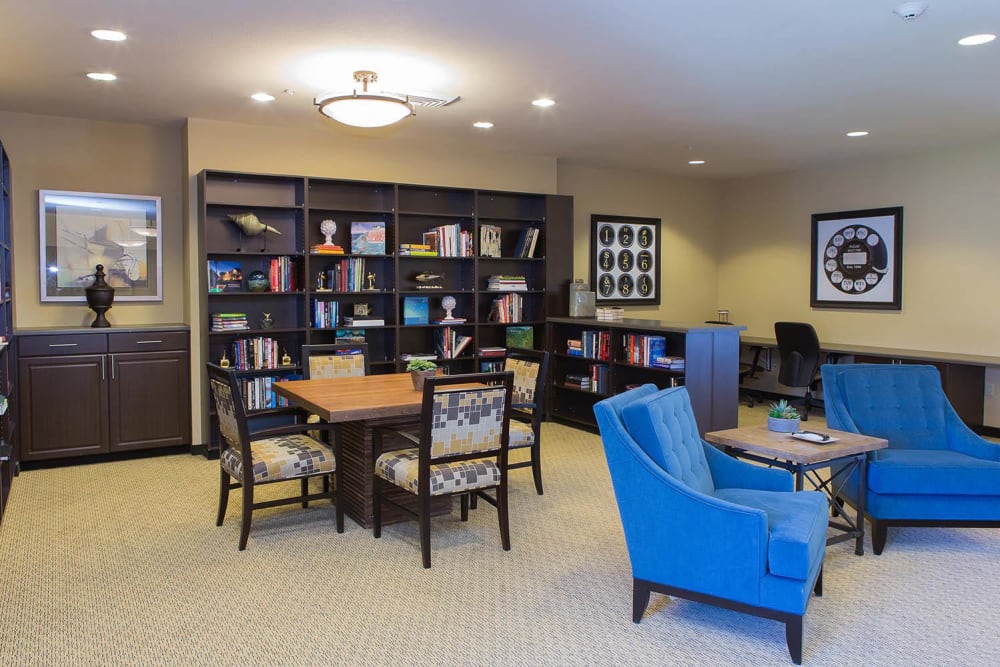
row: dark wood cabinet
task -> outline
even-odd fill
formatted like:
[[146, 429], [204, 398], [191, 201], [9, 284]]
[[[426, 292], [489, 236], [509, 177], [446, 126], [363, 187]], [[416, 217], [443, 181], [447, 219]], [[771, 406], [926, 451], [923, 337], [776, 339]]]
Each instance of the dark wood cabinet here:
[[27, 461], [60, 458], [190, 444], [190, 376], [188, 331], [180, 329], [136, 329], [111, 333], [82, 330], [19, 333], [20, 351], [19, 363], [21, 443], [22, 459]]
[[12, 483], [18, 467], [19, 449], [16, 430], [15, 408], [17, 404], [15, 346], [11, 344], [13, 303], [11, 225], [12, 227], [11, 176], [10, 161], [1, 143], [0, 146], [0, 521], [3, 516]]

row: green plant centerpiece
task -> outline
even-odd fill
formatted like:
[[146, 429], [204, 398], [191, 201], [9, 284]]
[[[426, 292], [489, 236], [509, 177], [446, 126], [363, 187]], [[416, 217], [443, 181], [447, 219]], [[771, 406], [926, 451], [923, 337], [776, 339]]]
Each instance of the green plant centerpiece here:
[[772, 431], [786, 433], [792, 433], [798, 431], [800, 427], [800, 416], [796, 409], [787, 400], [783, 399], [775, 403], [771, 403], [768, 415], [768, 429]]
[[418, 359], [409, 361], [407, 365], [406, 370], [410, 372], [413, 385], [415, 390], [419, 391], [423, 391], [424, 382], [427, 377], [434, 377], [437, 373], [437, 365], [433, 362], [428, 360]]

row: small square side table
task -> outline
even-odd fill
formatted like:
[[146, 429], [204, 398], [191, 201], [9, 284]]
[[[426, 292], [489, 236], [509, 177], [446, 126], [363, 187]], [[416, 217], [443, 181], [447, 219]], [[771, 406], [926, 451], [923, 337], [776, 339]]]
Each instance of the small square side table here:
[[[823, 431], [838, 440], [827, 444], [814, 443], [793, 438], [791, 434], [769, 431], [765, 424], [704, 433], [705, 441], [722, 447], [729, 455], [785, 469], [795, 475], [795, 490], [802, 491], [807, 475], [817, 488], [826, 494], [835, 514], [839, 515], [845, 523], [831, 519], [830, 526], [843, 532], [827, 539], [828, 545], [855, 538], [855, 554], [864, 554], [864, 515], [867, 484], [867, 468], [865, 464], [868, 452], [888, 447], [888, 440], [830, 429]], [[855, 505], [857, 512], [854, 522], [840, 505], [835, 503], [845, 481], [856, 468], [859, 472], [858, 496]], [[829, 476], [824, 478], [817, 470], [830, 468]], [[840, 487], [833, 486], [839, 475], [841, 480]]]

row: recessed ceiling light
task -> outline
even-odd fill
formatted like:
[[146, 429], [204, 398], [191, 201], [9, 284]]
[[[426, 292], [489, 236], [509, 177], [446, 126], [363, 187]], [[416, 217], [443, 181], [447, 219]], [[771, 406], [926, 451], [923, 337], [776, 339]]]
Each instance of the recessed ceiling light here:
[[846, 133], [846, 136], [851, 137], [861, 137], [866, 136], [870, 133], [867, 131], [857, 130], [859, 131], [850, 131]]
[[87, 73], [87, 77], [93, 80], [104, 81], [113, 81], [117, 79], [117, 77], [115, 74], [107, 72], [91, 72]]
[[256, 92], [249, 97], [254, 100], [260, 102], [270, 102], [275, 100], [275, 97], [265, 92]]
[[494, 123], [487, 121], [478, 121], [473, 123], [473, 126], [480, 129], [490, 129], [494, 127]]
[[107, 29], [96, 29], [90, 32], [92, 36], [100, 40], [117, 42], [126, 40], [127, 38], [126, 34], [120, 31]]
[[532, 101], [532, 105], [540, 107], [550, 107], [555, 105], [555, 101], [549, 98], [540, 98]]
[[990, 43], [996, 39], [996, 35], [992, 34], [977, 34], [971, 35], [958, 40], [958, 44], [964, 46], [975, 46]]
[[689, 160], [688, 163], [690, 165], [702, 165], [706, 163], [705, 160]]

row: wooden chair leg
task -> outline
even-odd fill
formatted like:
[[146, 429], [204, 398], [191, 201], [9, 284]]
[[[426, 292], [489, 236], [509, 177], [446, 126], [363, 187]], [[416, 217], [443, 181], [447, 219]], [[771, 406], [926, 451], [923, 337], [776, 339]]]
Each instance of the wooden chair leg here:
[[643, 614], [648, 604], [651, 591], [650, 585], [645, 581], [633, 578], [633, 622], [639, 624]]
[[253, 508], [253, 483], [244, 483], [242, 489], [242, 506], [241, 529], [239, 549], [241, 551], [246, 549], [251, 523]]
[[308, 508], [308, 503], [307, 497], [309, 494], [309, 478], [304, 476], [301, 480], [301, 490], [302, 500], [301, 504], [303, 508]]
[[814, 594], [818, 597], [822, 597], [823, 593], [823, 569], [821, 566], [816, 582], [814, 586]]
[[887, 525], [882, 522], [871, 520], [872, 532], [872, 540], [873, 550], [876, 555], [880, 555], [884, 548], [887, 538]]
[[336, 526], [337, 533], [344, 533], [344, 528], [343, 486], [342, 479], [342, 467], [338, 464], [337, 468], [334, 474], [334, 484], [330, 484], [330, 476], [324, 476], [324, 484], [331, 486], [330, 493], [331, 501], [335, 504]]
[[419, 509], [419, 525], [420, 541], [423, 567], [428, 570], [431, 566], [431, 554], [430, 517], [430, 496], [421, 497], [418, 503]]
[[543, 491], [541, 469], [540, 446], [536, 436], [536, 442], [531, 449], [531, 465], [535, 488], [536, 488], [537, 495], [543, 495]]
[[378, 475], [374, 475], [373, 484], [373, 535], [375, 539], [380, 538], [382, 525], [382, 487], [383, 481]]
[[219, 500], [216, 526], [222, 526], [227, 509], [230, 491], [230, 476], [220, 465], [220, 483]]
[[795, 616], [786, 622], [786, 641], [789, 653], [794, 664], [801, 665], [802, 661], [803, 627], [803, 616]]
[[460, 520], [465, 523], [468, 519], [470, 499], [470, 495], [474, 497], [476, 493], [474, 490], [473, 492], [462, 494], [460, 498]]
[[511, 550], [509, 525], [508, 502], [508, 497], [506, 479], [503, 479], [497, 490], [497, 510], [503, 550], [507, 551]]

